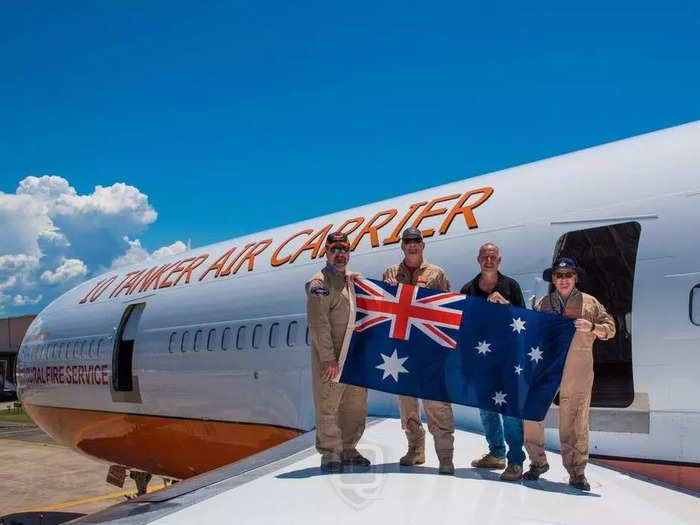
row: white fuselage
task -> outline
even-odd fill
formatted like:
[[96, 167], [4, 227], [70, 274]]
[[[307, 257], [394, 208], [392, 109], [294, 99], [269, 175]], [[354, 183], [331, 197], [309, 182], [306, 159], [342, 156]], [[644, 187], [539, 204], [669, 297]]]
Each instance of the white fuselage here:
[[[380, 278], [386, 267], [403, 259], [398, 242], [383, 243], [415, 204], [424, 202], [403, 225], [408, 227], [434, 199], [442, 198], [417, 225], [426, 233], [426, 259], [444, 268], [455, 291], [479, 272], [476, 257], [479, 246], [488, 241], [499, 245], [502, 257], [501, 271], [519, 281], [526, 301], [547, 292], [541, 271], [550, 265], [557, 241], [567, 232], [634, 221], [641, 226], [636, 262], [631, 316], [632, 366], [635, 395], [648, 397], [649, 432], [592, 431], [591, 452], [605, 455], [700, 463], [700, 409], [697, 373], [700, 368], [700, 327], [691, 322], [692, 290], [700, 281], [700, 123], [694, 123], [438, 187], [200, 248], [168, 259], [120, 268], [75, 287], [44, 309], [30, 327], [20, 350], [17, 375], [20, 398], [27, 405], [267, 425], [309, 431], [314, 425], [306, 325], [304, 284], [326, 261], [311, 249], [303, 250], [293, 262], [285, 259], [328, 225], [335, 229], [354, 217], [363, 220], [350, 236], [351, 243], [369, 220], [382, 210], [398, 210], [377, 232], [376, 242], [367, 232], [351, 253], [350, 268], [372, 278]], [[128, 305], [146, 303], [137, 322], [128, 323], [121, 337], [134, 339], [132, 368], [139, 394], [134, 398], [114, 396], [114, 353], [123, 314]], [[476, 225], [467, 223], [467, 213], [457, 213], [447, 225], [448, 216], [464, 192], [491, 187], [492, 191], [472, 212]], [[132, 275], [122, 291], [110, 297], [131, 273], [195, 257], [190, 274], [174, 265], [143, 291], [144, 273]], [[375, 393], [370, 398], [369, 414], [396, 414], [396, 404], [391, 396]], [[221, 269], [251, 242], [256, 254], [226, 276]], [[456, 406], [457, 423], [470, 428], [478, 425], [477, 410]], [[235, 245], [237, 249], [219, 267], [206, 271]], [[101, 294], [94, 286], [116, 275]], [[548, 432], [548, 443], [556, 448], [556, 433]], [[487, 195], [484, 191], [471, 196], [467, 204]], [[174, 267], [169, 287], [162, 285]]]

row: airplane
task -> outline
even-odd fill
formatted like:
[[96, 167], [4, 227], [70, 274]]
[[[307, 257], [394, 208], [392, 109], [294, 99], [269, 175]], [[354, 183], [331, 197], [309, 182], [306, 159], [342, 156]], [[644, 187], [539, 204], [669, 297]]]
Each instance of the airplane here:
[[[591, 458], [688, 489], [700, 490], [700, 387], [696, 377], [700, 364], [700, 121], [695, 122], [435, 187], [198, 248], [157, 261], [150, 260], [109, 271], [80, 284], [48, 305], [30, 325], [18, 354], [17, 391], [31, 419], [57, 441], [113, 466], [109, 472], [120, 479], [129, 470], [143, 492], [151, 474], [181, 480], [239, 461], [308, 433], [314, 426], [304, 284], [325, 262], [323, 243], [328, 232], [339, 230], [349, 233], [352, 249], [349, 268], [378, 279], [385, 268], [401, 260], [400, 232], [408, 226], [420, 228], [426, 241], [425, 258], [445, 269], [455, 291], [477, 273], [476, 252], [486, 241], [499, 245], [503, 259], [501, 271], [517, 280], [530, 307], [549, 290], [541, 275], [557, 256], [572, 256], [587, 272], [580, 289], [596, 296], [616, 320], [617, 336], [608, 342], [596, 341], [590, 441]], [[368, 415], [386, 418], [398, 416], [394, 395], [371, 392]], [[459, 428], [481, 431], [477, 409], [455, 405], [455, 421]], [[558, 448], [556, 399], [547, 416], [546, 444], [551, 451]]]

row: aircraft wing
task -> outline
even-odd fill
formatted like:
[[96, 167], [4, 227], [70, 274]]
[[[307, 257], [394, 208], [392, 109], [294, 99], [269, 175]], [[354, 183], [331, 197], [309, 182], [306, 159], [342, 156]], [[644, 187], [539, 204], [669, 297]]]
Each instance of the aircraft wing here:
[[216, 523], [259, 524], [279, 523], [332, 524], [384, 523], [392, 524], [460, 522], [536, 524], [649, 523], [696, 523], [700, 508], [700, 494], [676, 489], [664, 484], [630, 476], [608, 467], [590, 464], [586, 471], [591, 487], [591, 492], [583, 492], [568, 486], [568, 476], [557, 453], [547, 452], [551, 469], [538, 482], [501, 482], [497, 471], [479, 470], [469, 467], [469, 462], [487, 451], [483, 435], [461, 430], [455, 432], [455, 476], [437, 475], [437, 457], [430, 447], [432, 440], [428, 436], [425, 465], [407, 468], [398, 466], [398, 460], [405, 452], [405, 438], [398, 419], [375, 419], [370, 421], [358, 449], [372, 461], [372, 468], [327, 475], [319, 470], [320, 458], [314, 448], [314, 433], [310, 432], [257, 455], [179, 483], [140, 498], [119, 504], [71, 523], [168, 524]]

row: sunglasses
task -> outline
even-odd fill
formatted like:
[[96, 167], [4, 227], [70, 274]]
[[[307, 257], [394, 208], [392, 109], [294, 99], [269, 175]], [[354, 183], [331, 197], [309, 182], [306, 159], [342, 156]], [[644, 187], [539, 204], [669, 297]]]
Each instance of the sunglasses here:
[[423, 241], [422, 240], [414, 238], [409, 238], [411, 239], [406, 239], [402, 241], [405, 244], [419, 244]]
[[348, 253], [351, 249], [347, 246], [334, 246], [328, 249], [329, 252], [334, 254], [341, 253]]
[[565, 279], [574, 277], [577, 273], [569, 271], [571, 272], [557, 272], [553, 273], [553, 277], [559, 279]]

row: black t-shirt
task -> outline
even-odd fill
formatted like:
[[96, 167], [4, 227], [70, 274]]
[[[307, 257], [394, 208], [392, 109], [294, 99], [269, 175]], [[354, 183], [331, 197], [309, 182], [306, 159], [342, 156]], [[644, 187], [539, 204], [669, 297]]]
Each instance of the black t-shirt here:
[[486, 298], [493, 292], [497, 291], [514, 306], [525, 307], [521, 289], [517, 281], [498, 272], [498, 278], [495, 288], [489, 293], [483, 291], [479, 286], [480, 273], [471, 281], [467, 283], [461, 288], [460, 293], [466, 295], [476, 296]]

